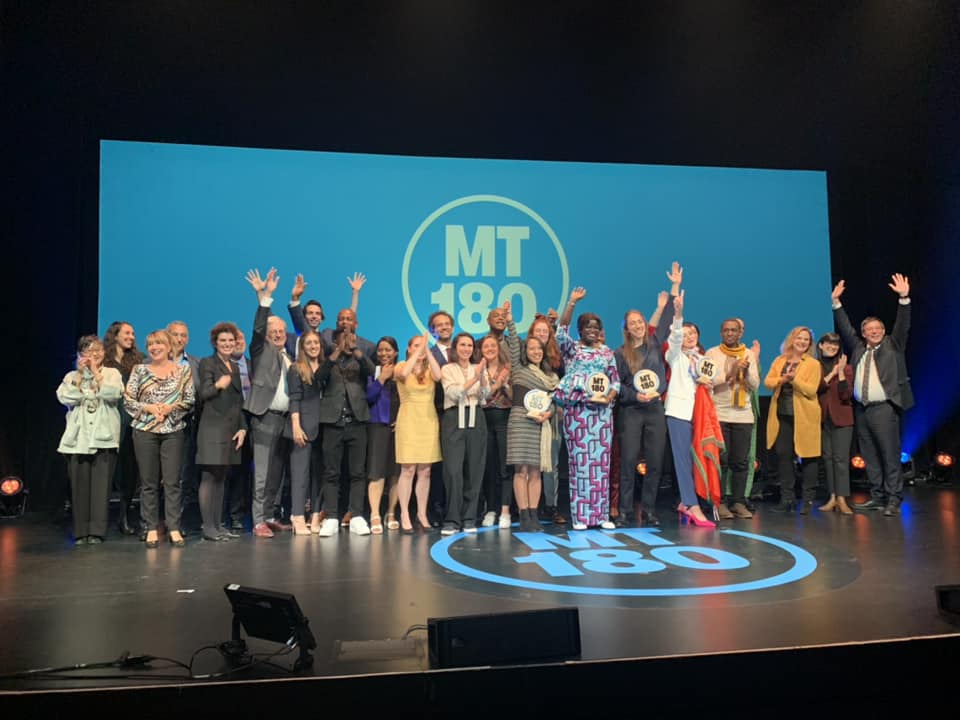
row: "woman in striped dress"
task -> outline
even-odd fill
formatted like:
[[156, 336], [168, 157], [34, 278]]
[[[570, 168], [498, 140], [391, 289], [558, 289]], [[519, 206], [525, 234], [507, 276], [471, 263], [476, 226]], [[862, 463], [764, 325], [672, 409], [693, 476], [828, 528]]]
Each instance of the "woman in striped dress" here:
[[507, 426], [507, 464], [514, 466], [513, 487], [520, 518], [520, 529], [529, 532], [543, 531], [536, 515], [542, 486], [541, 471], [552, 471], [551, 458], [553, 406], [549, 396], [556, 389], [559, 379], [547, 360], [545, 346], [537, 337], [529, 336], [522, 347], [508, 302], [504, 307], [507, 320], [506, 343], [510, 359], [510, 383], [513, 389], [513, 402]]

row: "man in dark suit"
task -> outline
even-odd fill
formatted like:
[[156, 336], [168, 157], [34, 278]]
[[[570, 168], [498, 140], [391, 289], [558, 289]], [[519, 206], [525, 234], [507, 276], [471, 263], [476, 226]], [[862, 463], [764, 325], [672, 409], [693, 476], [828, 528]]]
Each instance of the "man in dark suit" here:
[[902, 413], [912, 407], [914, 402], [906, 368], [905, 349], [911, 320], [908, 278], [895, 273], [889, 286], [900, 298], [893, 330], [888, 336], [883, 322], [874, 316], [863, 319], [859, 337], [839, 301], [846, 287], [842, 279], [833, 290], [832, 299], [836, 327], [850, 354], [850, 363], [855, 369], [854, 394], [855, 421], [860, 451], [866, 464], [866, 471], [871, 487], [871, 499], [854, 505], [855, 509], [873, 511], [883, 510], [885, 517], [898, 514], [902, 498], [903, 479], [900, 460], [901, 450], [900, 426]]
[[[440, 367], [448, 363], [453, 357], [452, 340], [454, 328], [454, 320], [451, 314], [443, 310], [438, 310], [430, 315], [428, 319], [428, 328], [436, 343], [429, 349]], [[446, 490], [443, 480], [443, 467], [442, 462], [432, 464], [429, 499], [429, 515], [433, 526], [438, 528], [446, 513]], [[443, 408], [443, 388], [439, 382], [436, 387], [435, 402], [438, 416], [442, 416]]]
[[333, 348], [321, 365], [316, 377], [323, 390], [319, 420], [322, 425], [324, 470], [323, 505], [325, 517], [319, 533], [321, 537], [334, 536], [339, 528], [338, 517], [339, 483], [341, 462], [346, 454], [350, 480], [349, 491], [350, 532], [360, 535], [370, 535], [370, 529], [363, 515], [366, 484], [366, 427], [370, 414], [365, 392], [367, 378], [375, 373], [374, 363], [358, 346], [356, 335], [347, 329], [338, 327], [332, 334]]
[[289, 402], [286, 385], [286, 373], [292, 361], [285, 348], [287, 336], [285, 320], [271, 314], [272, 298], [280, 278], [272, 267], [264, 280], [256, 269], [248, 272], [247, 279], [257, 293], [258, 303], [250, 346], [251, 384], [249, 395], [245, 398], [244, 409], [250, 417], [250, 425], [253, 442], [254, 472], [254, 485], [252, 511], [255, 537], [272, 538], [274, 530], [289, 530], [290, 526], [277, 519], [275, 505], [281, 486], [283, 467], [287, 456], [288, 442], [282, 433], [286, 424]]

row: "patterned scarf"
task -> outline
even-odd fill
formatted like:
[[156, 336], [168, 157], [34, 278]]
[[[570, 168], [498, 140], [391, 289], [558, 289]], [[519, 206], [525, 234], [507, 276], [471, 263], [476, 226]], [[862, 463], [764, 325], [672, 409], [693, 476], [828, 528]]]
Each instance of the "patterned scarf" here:
[[[745, 371], [743, 368], [738, 368], [736, 377], [731, 385], [731, 403], [734, 408], [743, 408], [746, 404], [746, 393], [744, 385]], [[721, 344], [719, 347], [722, 353], [727, 356], [739, 360], [745, 357], [747, 350], [745, 345], [741, 343], [737, 347], [729, 348], [725, 345]]]

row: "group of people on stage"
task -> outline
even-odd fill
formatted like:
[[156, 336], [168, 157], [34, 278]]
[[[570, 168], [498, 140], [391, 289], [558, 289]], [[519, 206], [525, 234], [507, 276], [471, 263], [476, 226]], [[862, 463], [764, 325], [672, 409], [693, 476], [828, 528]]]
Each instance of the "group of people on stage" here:
[[[588, 293], [576, 287], [562, 313], [538, 314], [525, 333], [515, 326], [509, 303], [490, 311], [488, 335], [454, 334], [453, 317], [440, 310], [429, 319], [430, 332], [410, 337], [401, 360], [398, 340], [386, 335], [374, 343], [358, 335], [357, 303], [364, 276], [352, 277], [353, 304], [338, 313], [335, 327], [321, 330], [323, 306], [315, 300], [300, 302], [308, 284], [298, 275], [288, 308], [295, 334], [272, 309], [279, 278], [275, 269], [246, 275], [258, 298], [248, 356], [245, 335], [234, 323], [220, 322], [210, 330], [211, 356], [199, 359], [187, 354], [188, 328], [179, 321], [146, 336], [146, 357], [137, 350], [133, 325], [115, 321], [103, 336], [80, 337], [76, 368], [65, 376], [56, 394], [69, 411], [59, 449], [67, 458], [76, 544], [99, 544], [107, 535], [109, 493], [116, 473], [125, 510], [138, 489], [145, 546], [158, 547], [161, 508], [170, 543], [183, 547], [181, 483], [185, 466], [199, 470], [198, 499], [204, 540], [220, 541], [238, 537], [249, 509], [254, 536], [267, 539], [279, 531], [332, 537], [344, 526], [356, 535], [426, 532], [475, 532], [478, 526], [541, 532], [539, 505], [553, 523], [568, 523], [558, 509], [558, 467], [565, 448], [568, 468], [571, 528], [659, 525], [655, 504], [669, 449], [680, 498], [678, 515], [695, 526], [714, 527], [716, 519], [753, 518], [750, 494], [761, 381], [772, 392], [765, 439], [781, 480], [778, 512], [811, 511], [821, 459], [831, 499], [819, 509], [850, 514], [849, 454], [855, 426], [871, 486], [871, 499], [855, 508], [896, 514], [902, 498], [899, 422], [913, 402], [903, 353], [910, 324], [909, 280], [894, 274], [890, 287], [901, 299], [891, 335], [877, 317], [866, 318], [858, 336], [842, 307], [843, 281], [832, 292], [836, 332], [815, 339], [809, 327], [794, 327], [766, 374], [760, 372], [760, 344], [743, 345], [744, 322], [736, 317], [722, 321], [719, 344], [704, 351], [698, 326], [684, 319], [683, 270], [674, 262], [650, 319], [634, 308], [624, 314], [622, 344], [614, 351], [607, 345], [602, 318], [587, 311], [576, 317], [576, 339], [571, 332], [575, 309]], [[289, 523], [281, 512], [284, 478], [289, 482]], [[795, 463], [801, 468], [800, 501], [796, 494]], [[714, 521], [703, 512], [704, 497], [712, 503]], [[722, 493], [704, 492], [719, 476]], [[130, 532], [125, 511], [120, 524]]]

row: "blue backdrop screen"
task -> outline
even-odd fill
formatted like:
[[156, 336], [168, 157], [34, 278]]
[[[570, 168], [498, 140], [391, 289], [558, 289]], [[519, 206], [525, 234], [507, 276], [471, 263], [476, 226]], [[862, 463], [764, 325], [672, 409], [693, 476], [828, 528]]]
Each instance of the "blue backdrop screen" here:
[[684, 267], [685, 317], [701, 326], [705, 347], [718, 343], [721, 319], [736, 315], [746, 322], [745, 342], [760, 339], [763, 364], [768, 367], [790, 327], [809, 324], [818, 334], [832, 328], [826, 172], [393, 156], [105, 141], [101, 142], [100, 271], [99, 329], [120, 318], [135, 324], [141, 346], [146, 333], [176, 319], [187, 322], [192, 334], [188, 352], [209, 355], [208, 329], [221, 320], [234, 321], [249, 334], [257, 299], [244, 277], [248, 269], [277, 267], [281, 281], [273, 311], [284, 318], [295, 274], [303, 273], [309, 284], [304, 298], [322, 302], [328, 327], [351, 299], [347, 277], [358, 271], [369, 278], [359, 297], [359, 333], [372, 340], [391, 334], [402, 343], [425, 328], [429, 313], [442, 308], [454, 315], [456, 327], [480, 336], [490, 308], [510, 298], [518, 325], [524, 332], [536, 311], [562, 307], [572, 287], [582, 284], [589, 292], [578, 308], [602, 316], [610, 346], [620, 345], [623, 313], [632, 307], [651, 314], [659, 291], [670, 287], [665, 273], [674, 259]]

